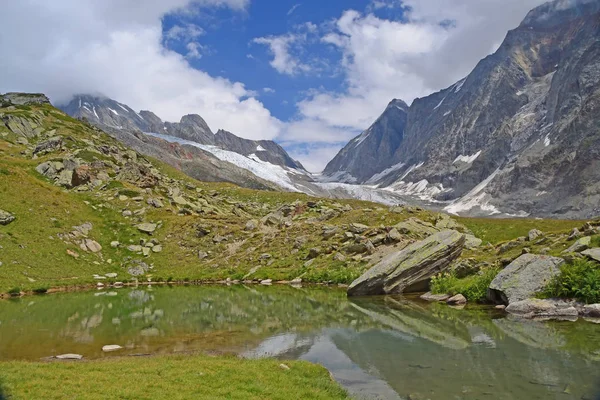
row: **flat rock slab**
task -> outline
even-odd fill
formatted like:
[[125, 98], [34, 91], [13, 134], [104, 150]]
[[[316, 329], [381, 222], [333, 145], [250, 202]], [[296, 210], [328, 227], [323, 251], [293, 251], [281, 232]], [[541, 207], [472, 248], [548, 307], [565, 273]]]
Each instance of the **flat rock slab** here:
[[105, 352], [109, 352], [121, 350], [123, 347], [119, 345], [106, 345], [102, 347], [102, 351]]
[[567, 320], [577, 319], [579, 313], [575, 307], [566, 305], [562, 307], [549, 300], [533, 299], [525, 299], [527, 300], [517, 301], [512, 303], [504, 309], [510, 314], [524, 318], [535, 319], [569, 319]]
[[591, 248], [591, 249], [583, 251], [581, 254], [596, 261], [600, 262], [600, 248]]
[[157, 224], [149, 223], [143, 223], [136, 226], [136, 227], [139, 231], [144, 233], [151, 234], [157, 229]]
[[447, 294], [433, 294], [430, 292], [428, 292], [424, 294], [419, 297], [423, 300], [424, 300], [432, 302], [446, 302], [451, 296]]
[[550, 281], [554, 277], [560, 273], [559, 267], [565, 261], [561, 258], [539, 255], [525, 254], [515, 260], [499, 273], [489, 286], [488, 295], [488, 299], [496, 303], [510, 304], [519, 301], [535, 297], [535, 294], [541, 291]]
[[431, 277], [447, 269], [453, 260], [459, 257], [464, 247], [465, 241], [465, 235], [453, 230], [447, 230], [435, 234], [422, 241], [414, 243], [402, 250], [388, 256], [353, 282], [348, 289], [348, 296], [392, 294], [422, 290], [427, 288]]
[[61, 354], [63, 355], [58, 355], [53, 358], [55, 358], [61, 360], [79, 360], [83, 359], [83, 356], [78, 354]]

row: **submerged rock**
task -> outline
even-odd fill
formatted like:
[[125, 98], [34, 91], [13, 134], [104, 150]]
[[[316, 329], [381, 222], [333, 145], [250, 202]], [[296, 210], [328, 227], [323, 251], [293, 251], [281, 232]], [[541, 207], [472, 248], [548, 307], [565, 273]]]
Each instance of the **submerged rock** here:
[[446, 302], [451, 296], [447, 294], [433, 294], [430, 292], [428, 292], [420, 296], [421, 299], [432, 302]]
[[348, 296], [372, 295], [398, 293], [422, 290], [428, 287], [430, 278], [436, 274], [445, 270], [461, 254], [464, 247], [465, 239], [464, 235], [456, 231], [449, 230], [437, 233], [422, 241], [413, 244], [398, 252], [388, 256], [352, 283], [348, 289]]
[[495, 303], [511, 304], [512, 303], [534, 297], [535, 294], [541, 291], [552, 278], [560, 273], [559, 266], [564, 263], [564, 259], [541, 255], [525, 254], [515, 260], [499, 273], [489, 286], [488, 293], [488, 299]]
[[467, 299], [461, 294], [458, 294], [446, 300], [446, 303], [450, 305], [463, 305], [467, 303]]

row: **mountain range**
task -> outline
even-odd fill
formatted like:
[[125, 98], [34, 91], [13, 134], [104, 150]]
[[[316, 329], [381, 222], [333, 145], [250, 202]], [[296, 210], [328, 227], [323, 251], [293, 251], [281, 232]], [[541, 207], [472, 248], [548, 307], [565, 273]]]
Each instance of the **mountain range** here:
[[600, 0], [555, 0], [533, 9], [517, 28], [509, 32], [497, 51], [480, 61], [468, 76], [445, 89], [414, 101], [410, 105], [399, 99], [393, 99], [380, 116], [369, 128], [348, 143], [326, 167], [322, 175], [311, 174], [274, 141], [244, 139], [222, 129], [214, 133], [200, 115], [184, 115], [178, 123], [164, 122], [150, 110], [137, 112], [125, 104], [99, 95], [78, 95], [60, 109], [100, 127], [139, 152], [157, 157], [198, 179], [230, 182], [246, 187], [304, 192], [312, 195], [342, 198], [357, 198], [391, 204], [413, 203], [459, 215], [478, 216], [522, 216], [574, 218], [590, 218], [600, 213]]
[[516, 29], [510, 31], [496, 52], [482, 60], [468, 76], [444, 90], [414, 101], [409, 108], [402, 100], [393, 100], [372, 126], [347, 144], [325, 168], [324, 175], [334, 180], [356, 184], [373, 185], [420, 199], [427, 199], [451, 213], [473, 215], [508, 215], [582, 218], [600, 214], [600, 0], [558, 0], [544, 4], [530, 12]]

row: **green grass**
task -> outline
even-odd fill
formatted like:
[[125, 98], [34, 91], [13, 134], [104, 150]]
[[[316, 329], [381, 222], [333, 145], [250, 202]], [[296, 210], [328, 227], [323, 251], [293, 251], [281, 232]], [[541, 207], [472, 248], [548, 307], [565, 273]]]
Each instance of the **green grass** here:
[[593, 261], [581, 260], [576, 260], [571, 264], [564, 264], [561, 268], [561, 273], [550, 282], [543, 292], [542, 297], [559, 297], [574, 298], [589, 303], [596, 303], [600, 302], [600, 264]]
[[348, 394], [332, 381], [326, 368], [301, 361], [286, 361], [289, 371], [280, 367], [281, 361], [268, 359], [246, 360], [230, 357], [184, 356], [174, 356], [115, 358], [95, 361], [73, 362], [0, 362], [0, 391], [9, 399], [63, 399], [67, 398], [84, 400], [105, 399], [298, 399], [346, 399]]
[[474, 235], [486, 242], [495, 244], [527, 235], [530, 230], [537, 229], [546, 234], [560, 232], [565, 232], [575, 228], [580, 228], [585, 221], [570, 220], [534, 219], [510, 219], [478, 218], [452, 217], [472, 231]]
[[460, 293], [472, 302], [485, 302], [488, 287], [500, 270], [499, 268], [487, 268], [477, 274], [460, 279], [455, 276], [453, 272], [448, 272], [440, 274], [433, 278], [431, 282], [431, 291], [435, 294], [444, 294], [455, 295]]

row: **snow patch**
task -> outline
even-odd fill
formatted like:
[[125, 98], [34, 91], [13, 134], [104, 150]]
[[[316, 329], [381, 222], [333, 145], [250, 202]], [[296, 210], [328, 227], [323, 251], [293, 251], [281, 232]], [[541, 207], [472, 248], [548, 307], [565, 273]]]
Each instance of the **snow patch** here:
[[373, 175], [366, 183], [367, 184], [374, 184], [378, 182], [380, 180], [391, 174], [391, 173], [401, 169], [405, 164], [403, 163], [398, 163], [378, 173]]
[[370, 133], [372, 129], [373, 128], [370, 128], [368, 129], [355, 139], [353, 140], [357, 143], [354, 146], [355, 148], [361, 145], [364, 140], [366, 140]]
[[460, 81], [456, 84], [455, 83], [455, 88], [454, 93], [456, 93], [460, 92], [464, 85], [466, 81], [466, 78], [464, 78], [464, 79]]
[[93, 112], [97, 119], [100, 119], [96, 111], [95, 106], [93, 106]]
[[482, 152], [481, 150], [479, 151], [473, 155], [469, 156], [460, 155], [453, 161], [453, 165], [454, 164], [461, 161], [465, 163], [471, 164], [472, 163], [479, 157]]
[[119, 115], [117, 111], [109, 107], [108, 106], [109, 111], [110, 111], [116, 115], [118, 116]]
[[443, 116], [447, 116], [452, 113], [451, 112], [451, 111], [448, 111], [444, 113]]
[[405, 112], [408, 111], [404, 108], [396, 105], [395, 107], [400, 110]]
[[446, 98], [445, 96], [438, 104], [435, 108], [434, 106], [434, 110], [438, 109], [444, 102]]
[[126, 112], [130, 113], [128, 112], [130, 111], [121, 104], [117, 102], [116, 101], [117, 106], [118, 106]]
[[551, 142], [549, 136], [550, 135], [546, 135], [544, 139], [544, 146], [547, 147], [551, 144]]
[[476, 186], [467, 194], [444, 208], [444, 210], [451, 214], [457, 215], [461, 212], [468, 211], [476, 207], [480, 207], [483, 211], [487, 211], [492, 215], [501, 213], [498, 209], [489, 203], [489, 195], [483, 191], [487, 186], [495, 177], [500, 172], [500, 168], [497, 168], [491, 175]]
[[257, 146], [255, 151], [268, 151], [260, 145]]
[[146, 132], [146, 134], [155, 137], [180, 144], [193, 146], [209, 152], [219, 159], [233, 164], [249, 171], [260, 178], [272, 182], [289, 191], [300, 192], [292, 183], [288, 175], [289, 171], [280, 166], [260, 160], [254, 153], [247, 157], [237, 153], [221, 149], [215, 146], [205, 145], [163, 134]]
[[378, 189], [374, 186], [362, 185], [334, 182], [323, 182], [315, 184], [328, 192], [333, 199], [338, 197], [335, 192], [345, 192], [352, 198], [361, 200], [370, 201], [390, 206], [397, 205], [402, 202], [394, 192]]
[[416, 182], [406, 182], [402, 181], [384, 189], [401, 195], [412, 196], [416, 197], [422, 200], [433, 202], [438, 202], [433, 198], [438, 194], [444, 192], [445, 190], [442, 184], [431, 185], [426, 179]]
[[315, 177], [319, 182], [326, 183], [340, 182], [352, 184], [353, 183], [357, 183], [358, 179], [354, 177], [346, 171], [339, 171], [331, 175], [316, 175]]

